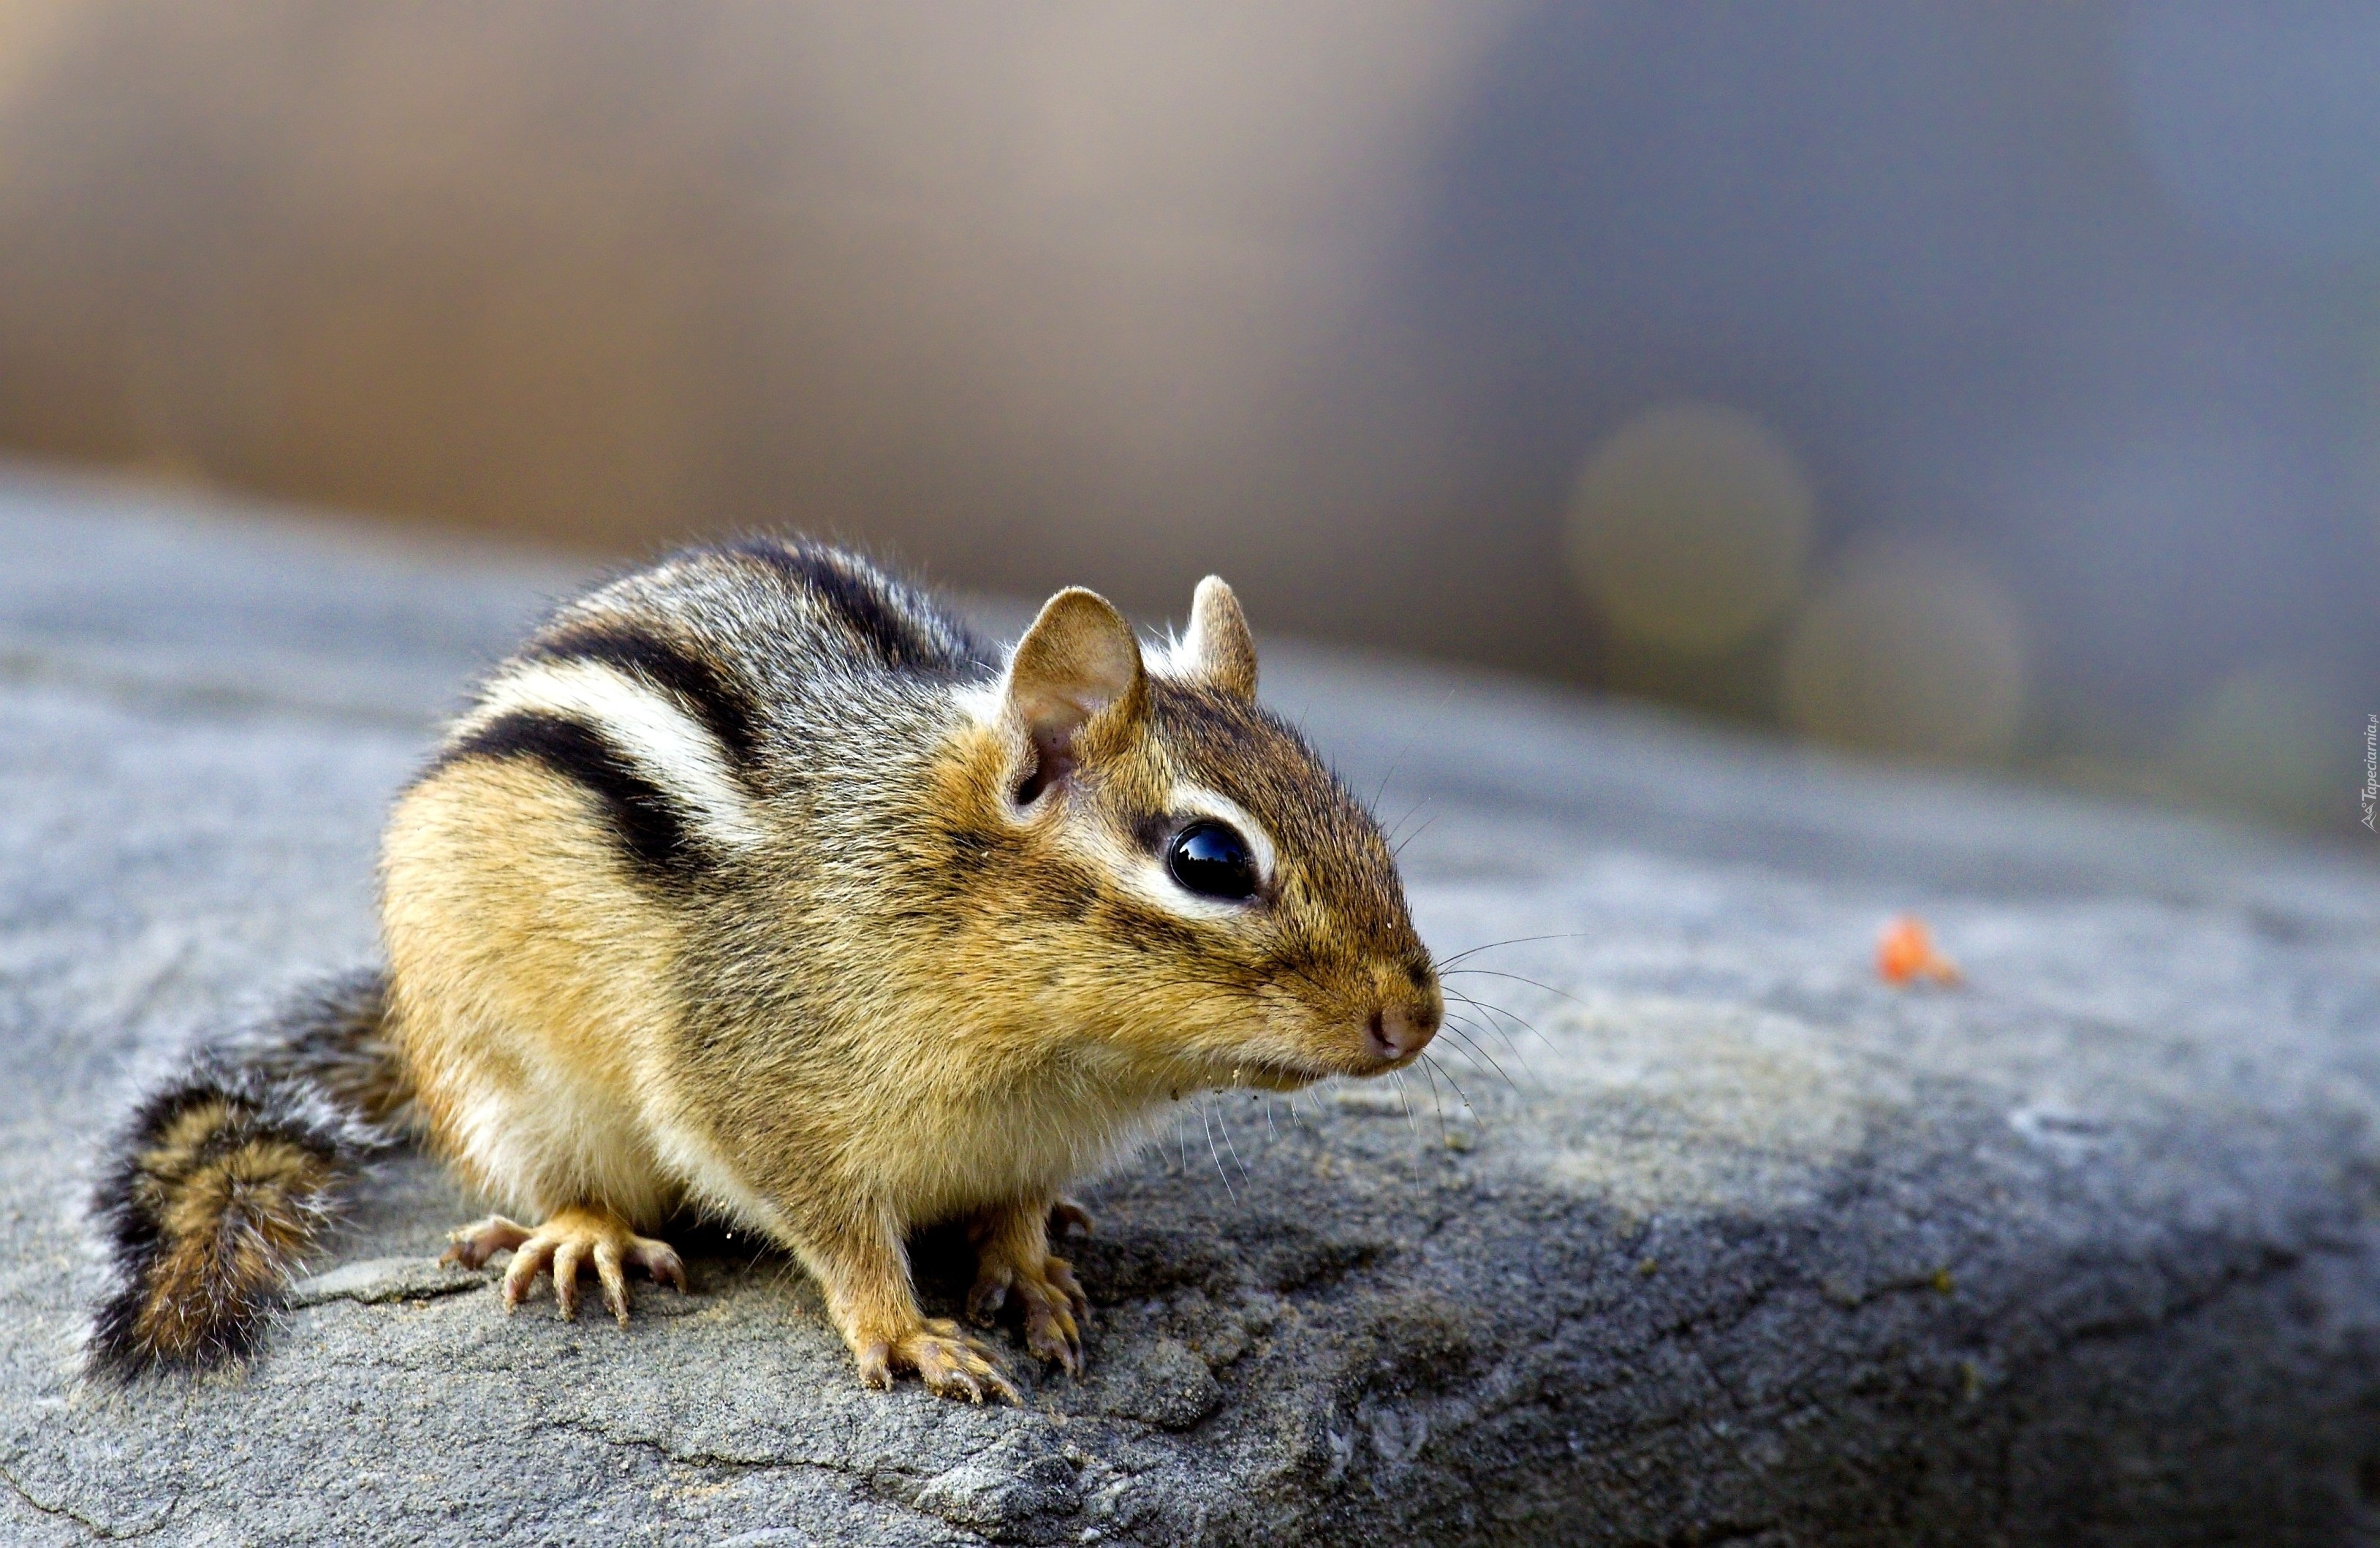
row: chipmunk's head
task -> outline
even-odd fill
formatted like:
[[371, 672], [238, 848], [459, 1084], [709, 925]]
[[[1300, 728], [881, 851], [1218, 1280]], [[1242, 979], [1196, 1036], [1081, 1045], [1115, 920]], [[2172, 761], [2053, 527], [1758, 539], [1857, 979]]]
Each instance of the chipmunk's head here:
[[1148, 659], [1126, 620], [1095, 593], [1073, 588], [1051, 598], [978, 702], [972, 820], [997, 837], [1014, 985], [1047, 1009], [1052, 1036], [1072, 1039], [1074, 1056], [1156, 1089], [1241, 1084], [1289, 1090], [1331, 1075], [1375, 1075], [1411, 1063], [1439, 1029], [1445, 1007], [1434, 963], [1414, 929], [1395, 862], [1378, 823], [1292, 729], [1257, 704], [1255, 643], [1232, 589], [1212, 576], [1197, 587], [1187, 635]]

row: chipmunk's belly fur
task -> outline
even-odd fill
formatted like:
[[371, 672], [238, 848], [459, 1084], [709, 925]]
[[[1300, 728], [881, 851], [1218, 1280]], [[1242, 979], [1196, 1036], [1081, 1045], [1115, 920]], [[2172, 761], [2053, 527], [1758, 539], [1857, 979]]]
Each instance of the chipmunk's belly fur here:
[[663, 1007], [672, 934], [667, 919], [642, 906], [614, 871], [601, 832], [587, 822], [578, 792], [528, 763], [483, 762], [456, 767], [408, 792], [393, 818], [383, 850], [383, 930], [390, 954], [392, 1022], [434, 1143], [484, 1190], [516, 1209], [543, 1213], [569, 1203], [602, 1203], [635, 1219], [656, 1219], [683, 1191], [666, 1169], [654, 1109], [667, 1110], [667, 1082], [651, 1021]]
[[[510, 1207], [541, 1215], [566, 1204], [601, 1204], [648, 1228], [688, 1201], [792, 1245], [805, 1215], [869, 1207], [911, 1226], [1054, 1191], [1110, 1161], [1142, 1131], [1150, 1096], [1062, 1070], [1000, 1070], [924, 1058], [913, 1079], [888, 1079], [866, 1052], [915, 1044], [923, 1022], [955, 1045], [967, 1038], [948, 1014], [894, 1001], [856, 1010], [835, 1037], [805, 1053], [804, 1028], [742, 1028], [742, 1036], [769, 1042], [765, 1082], [685, 1058], [678, 959], [687, 946], [678, 914], [656, 906], [620, 868], [581, 792], [529, 762], [459, 764], [407, 793], [392, 821], [383, 853], [383, 921], [391, 965], [393, 1020], [433, 1143], [483, 1190]], [[735, 1085], [767, 1090], [768, 1112], [739, 1111]]]

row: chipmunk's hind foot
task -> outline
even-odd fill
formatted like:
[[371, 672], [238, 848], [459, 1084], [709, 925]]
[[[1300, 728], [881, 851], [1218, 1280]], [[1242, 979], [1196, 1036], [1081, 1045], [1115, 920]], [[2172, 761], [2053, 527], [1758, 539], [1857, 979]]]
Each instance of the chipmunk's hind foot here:
[[967, 1299], [968, 1319], [979, 1325], [991, 1326], [1004, 1306], [1012, 1301], [1020, 1309], [1027, 1349], [1037, 1358], [1060, 1365], [1069, 1376], [1080, 1378], [1085, 1363], [1081, 1335], [1088, 1323], [1088, 1300], [1065, 1260], [1045, 1253], [1032, 1264], [985, 1259]]
[[657, 1283], [668, 1283], [682, 1294], [688, 1293], [682, 1259], [666, 1242], [636, 1235], [620, 1217], [597, 1208], [565, 1207], [534, 1231], [498, 1215], [454, 1233], [442, 1261], [477, 1269], [499, 1251], [514, 1253], [503, 1281], [502, 1299], [508, 1313], [527, 1299], [540, 1274], [550, 1270], [559, 1313], [565, 1320], [576, 1320], [579, 1272], [591, 1259], [605, 1306], [623, 1328], [630, 1322], [625, 1269], [637, 1268]]
[[1089, 1320], [1089, 1302], [1067, 1262], [1048, 1251], [1052, 1224], [1062, 1221], [1087, 1231], [1089, 1215], [1071, 1200], [1060, 1199], [1044, 1208], [1008, 1206], [986, 1212], [972, 1223], [970, 1232], [978, 1252], [978, 1275], [965, 1301], [968, 1319], [979, 1325], [992, 1325], [1005, 1306], [1014, 1303], [1021, 1316], [1027, 1349], [1038, 1358], [1059, 1365], [1071, 1376], [1079, 1378], [1085, 1367], [1083, 1336]]
[[941, 1397], [965, 1399], [978, 1404], [990, 1399], [1021, 1406], [1021, 1396], [996, 1362], [991, 1351], [949, 1320], [928, 1318], [906, 1335], [871, 1338], [860, 1344], [856, 1352], [862, 1383], [878, 1389], [890, 1389], [897, 1372], [914, 1372], [929, 1390]]

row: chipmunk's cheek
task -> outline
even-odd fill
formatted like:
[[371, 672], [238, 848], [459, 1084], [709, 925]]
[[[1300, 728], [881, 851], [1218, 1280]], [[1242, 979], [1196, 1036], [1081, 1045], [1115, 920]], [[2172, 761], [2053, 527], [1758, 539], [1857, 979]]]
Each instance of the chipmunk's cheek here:
[[1234, 1050], [1234, 1083], [1279, 1091], [1293, 1091], [1334, 1076], [1355, 1072], [1365, 1067], [1335, 1017], [1294, 995], [1275, 990], [1260, 995], [1255, 1012], [1242, 1027], [1246, 1039]]

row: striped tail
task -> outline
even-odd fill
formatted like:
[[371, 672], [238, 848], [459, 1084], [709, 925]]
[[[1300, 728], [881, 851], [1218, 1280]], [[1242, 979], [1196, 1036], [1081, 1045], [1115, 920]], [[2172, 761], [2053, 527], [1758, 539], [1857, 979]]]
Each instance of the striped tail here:
[[89, 1353], [94, 1370], [127, 1377], [157, 1368], [209, 1368], [241, 1360], [256, 1350], [294, 1270], [334, 1219], [336, 1189], [371, 1153], [390, 1146], [408, 1104], [401, 1066], [384, 1034], [385, 979], [372, 973], [336, 980], [310, 992], [261, 1028], [203, 1046], [143, 1102], [119, 1137], [93, 1203], [113, 1259], [115, 1285], [95, 1314]]

